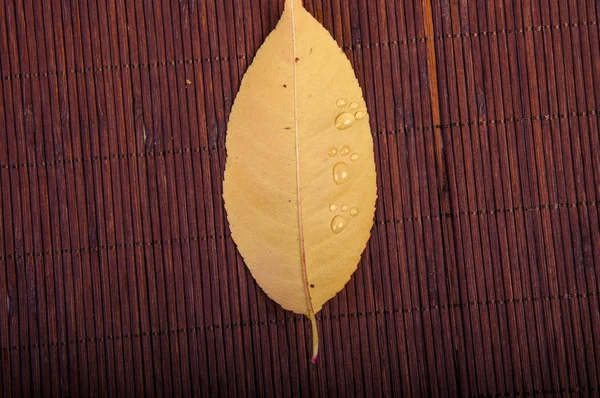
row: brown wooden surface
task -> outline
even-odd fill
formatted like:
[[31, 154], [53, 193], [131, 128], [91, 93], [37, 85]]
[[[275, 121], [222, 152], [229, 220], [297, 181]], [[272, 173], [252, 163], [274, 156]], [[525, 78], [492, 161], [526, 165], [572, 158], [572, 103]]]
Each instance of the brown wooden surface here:
[[594, 0], [305, 0], [306, 7], [335, 36], [354, 66], [370, 111], [378, 171], [379, 198], [373, 235], [359, 268], [347, 287], [320, 312], [321, 354], [317, 366], [309, 365], [310, 327], [305, 318], [285, 312], [265, 296], [247, 271], [230, 237], [221, 200], [226, 121], [242, 75], [283, 10], [283, 0], [44, 0], [1, 0], [0, 23], [0, 396], [68, 395], [379, 396], [432, 396], [598, 394], [600, 365], [599, 275], [600, 271], [600, 56], [599, 3]]

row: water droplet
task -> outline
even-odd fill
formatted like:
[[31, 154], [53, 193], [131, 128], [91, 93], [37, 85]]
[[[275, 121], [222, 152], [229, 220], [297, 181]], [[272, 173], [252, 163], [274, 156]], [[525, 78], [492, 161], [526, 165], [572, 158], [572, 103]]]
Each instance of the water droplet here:
[[329, 210], [333, 212], [334, 211], [338, 208], [337, 207], [335, 204], [331, 204], [333, 205], [330, 205]]
[[350, 104], [350, 108], [351, 110], [355, 110], [359, 108], [359, 104], [355, 102], [354, 102]]
[[346, 104], [347, 103], [345, 99], [341, 98], [337, 100], [336, 105], [339, 107], [344, 107]]
[[358, 208], [354, 207], [355, 208], [350, 209], [349, 213], [351, 216], [355, 216], [359, 214], [359, 212], [360, 212]]
[[340, 130], [344, 130], [349, 128], [354, 124], [355, 120], [354, 116], [350, 113], [346, 112], [341, 114], [336, 118], [335, 124], [336, 128]]
[[363, 119], [365, 115], [364, 112], [358, 111], [360, 112], [356, 112], [355, 117], [356, 120], [361, 120]]
[[347, 224], [347, 222], [345, 218], [341, 216], [335, 216], [332, 221], [331, 224], [331, 228], [334, 233], [338, 234], [342, 232], [345, 228]]
[[344, 156], [348, 155], [351, 151], [351, 150], [348, 146], [345, 146], [341, 149], [340, 153], [343, 157]]
[[351, 160], [351, 161], [355, 162], [359, 159], [360, 155], [357, 153], [353, 153], [350, 158]]
[[333, 169], [333, 175], [334, 181], [337, 185], [341, 185], [347, 182], [349, 178], [349, 169], [348, 165], [342, 162], [336, 164]]
[[331, 148], [329, 152], [329, 155], [332, 157], [336, 156], [338, 152], [337, 148]]
[[346, 212], [348, 209], [348, 205], [345, 204], [341, 206], [341, 210], [344, 212]]

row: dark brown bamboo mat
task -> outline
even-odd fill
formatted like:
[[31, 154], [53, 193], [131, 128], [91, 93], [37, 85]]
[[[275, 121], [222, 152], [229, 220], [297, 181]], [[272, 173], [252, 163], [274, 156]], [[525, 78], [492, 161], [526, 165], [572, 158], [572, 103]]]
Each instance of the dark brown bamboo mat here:
[[245, 267], [230, 236], [221, 199], [226, 121], [244, 72], [283, 11], [283, 0], [99, 0], [2, 0], [0, 16], [0, 396], [53, 395], [91, 396], [191, 395], [230, 396], [455, 396], [599, 395], [600, 384], [600, 312], [599, 307], [600, 223], [600, 3], [594, 0], [304, 0], [307, 9], [334, 35], [352, 62], [369, 106], [377, 162], [379, 199], [373, 235], [357, 271], [345, 289], [320, 312], [321, 354], [317, 366], [309, 364], [310, 326], [305, 319], [284, 311], [264, 295]]

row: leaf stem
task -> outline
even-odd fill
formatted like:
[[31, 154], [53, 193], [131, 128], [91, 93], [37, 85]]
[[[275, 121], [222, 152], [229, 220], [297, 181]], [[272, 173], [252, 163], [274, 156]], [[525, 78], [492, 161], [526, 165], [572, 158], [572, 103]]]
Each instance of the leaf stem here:
[[319, 341], [318, 334], [318, 330], [317, 321], [315, 315], [312, 310], [311, 310], [307, 316], [310, 319], [312, 328], [313, 345], [312, 364], [316, 364], [318, 356]]

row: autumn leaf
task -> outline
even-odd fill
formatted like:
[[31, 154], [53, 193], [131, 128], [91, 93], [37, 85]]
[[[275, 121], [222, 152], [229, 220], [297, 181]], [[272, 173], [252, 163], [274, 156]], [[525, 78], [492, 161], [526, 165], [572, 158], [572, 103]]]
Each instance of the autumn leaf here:
[[315, 316], [326, 302], [342, 290], [355, 270], [369, 238], [374, 216], [376, 196], [376, 179], [372, 138], [366, 106], [361, 89], [348, 59], [328, 32], [304, 8], [300, 0], [288, 0], [283, 14], [276, 28], [266, 39], [244, 77], [230, 116], [226, 141], [227, 157], [224, 185], [224, 199], [232, 236], [253, 276], [267, 295], [287, 310], [306, 315], [311, 320], [313, 333], [313, 363], [318, 354], [318, 334]]

